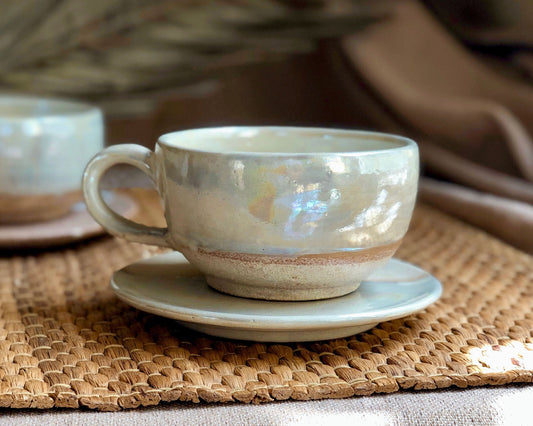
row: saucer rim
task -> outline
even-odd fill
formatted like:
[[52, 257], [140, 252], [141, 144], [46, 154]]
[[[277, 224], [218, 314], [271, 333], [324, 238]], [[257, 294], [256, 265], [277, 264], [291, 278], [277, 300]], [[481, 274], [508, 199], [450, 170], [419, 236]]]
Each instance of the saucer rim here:
[[[88, 210], [83, 200], [74, 203], [66, 215], [48, 221], [38, 222], [33, 222], [25, 224], [12, 224], [0, 225], [0, 250], [19, 249], [36, 249], [60, 246], [82, 241], [106, 234], [106, 230], [93, 219]], [[83, 220], [86, 220], [81, 231], [77, 227], [73, 233], [74, 228], [67, 228], [60, 232], [37, 236], [33, 233], [32, 236], [20, 238], [2, 235], [1, 228], [12, 230], [17, 229], [34, 230], [45, 229], [52, 224], [56, 225], [77, 215], [84, 215]], [[110, 198], [108, 202], [112, 208], [116, 208], [121, 202], [125, 204], [125, 209], [121, 212], [128, 218], [133, 217], [139, 210], [138, 202], [135, 197], [123, 191], [109, 190], [102, 191], [107, 194]]]
[[[394, 258], [381, 268], [385, 268], [391, 262], [405, 264], [421, 272], [420, 278], [409, 282], [414, 283], [429, 280], [433, 286], [428, 294], [412, 302], [407, 302], [397, 307], [381, 309], [362, 314], [356, 312], [346, 315], [332, 315], [312, 316], [303, 314], [299, 316], [272, 316], [213, 311], [183, 307], [175, 304], [166, 304], [153, 299], [131, 297], [124, 293], [116, 282], [118, 276], [126, 267], [114, 272], [110, 280], [111, 287], [115, 295], [124, 302], [138, 309], [149, 313], [166, 317], [181, 322], [207, 325], [217, 327], [228, 327], [249, 330], [268, 330], [274, 328], [278, 330], [317, 330], [375, 323], [397, 319], [421, 310], [438, 300], [442, 294], [442, 285], [439, 280], [429, 273], [421, 268], [408, 262]], [[250, 303], [263, 304], [275, 304], [288, 307], [296, 305], [333, 303], [337, 300], [356, 296], [359, 289], [352, 293], [335, 298], [322, 300], [289, 302], [283, 301], [275, 302], [271, 301], [250, 299]], [[183, 256], [177, 252], [169, 252], [131, 263], [144, 262], [164, 257]], [[234, 299], [237, 297], [217, 292], [220, 297]], [[363, 281], [360, 287], [371, 284], [367, 281]]]

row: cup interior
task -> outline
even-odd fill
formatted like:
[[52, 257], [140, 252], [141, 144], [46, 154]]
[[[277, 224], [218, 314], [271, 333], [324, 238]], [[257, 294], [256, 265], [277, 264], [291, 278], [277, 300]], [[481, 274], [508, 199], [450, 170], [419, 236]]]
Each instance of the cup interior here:
[[299, 155], [327, 153], [346, 154], [378, 152], [404, 148], [415, 144], [408, 139], [399, 136], [370, 132], [331, 129], [284, 127], [225, 127], [188, 130], [170, 133], [162, 136], [160, 142], [180, 149], [221, 154], [232, 154], [241, 153], [246, 154]]

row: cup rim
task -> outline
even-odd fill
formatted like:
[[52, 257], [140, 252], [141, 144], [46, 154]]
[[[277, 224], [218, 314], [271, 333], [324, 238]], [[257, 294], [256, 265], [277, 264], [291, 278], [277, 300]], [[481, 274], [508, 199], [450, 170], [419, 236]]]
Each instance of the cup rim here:
[[[418, 149], [418, 145], [412, 139], [402, 136], [388, 133], [362, 130], [343, 129], [337, 128], [294, 126], [213, 126], [181, 130], [172, 132], [165, 133], [158, 138], [158, 144], [171, 148], [187, 152], [192, 152], [205, 155], [228, 156], [255, 157], [311, 157], [344, 156], [351, 157], [356, 156], [379, 155], [406, 150]], [[195, 148], [188, 145], [180, 145], [179, 141], [175, 140], [176, 136], [184, 136], [195, 133], [203, 133], [207, 134], [219, 132], [224, 132], [247, 131], [245, 130], [264, 131], [303, 132], [310, 132], [317, 135], [346, 136], [371, 139], [370, 140], [401, 143], [402, 145], [370, 150], [341, 151], [337, 152], [320, 151], [302, 152], [297, 151], [293, 152], [282, 152], [278, 151], [266, 152], [244, 151], [235, 150], [221, 151]]]
[[[97, 114], [101, 114], [101, 110], [97, 106], [74, 100], [53, 97], [24, 95], [4, 93], [0, 93], [0, 121], [23, 121], [39, 119], [70, 119]], [[40, 106], [40, 110], [31, 112], [30, 108], [27, 114], [13, 115], [2, 115], [1, 106], [11, 106], [17, 104], [27, 105], [31, 108], [36, 108]], [[42, 108], [45, 106], [49, 108]]]

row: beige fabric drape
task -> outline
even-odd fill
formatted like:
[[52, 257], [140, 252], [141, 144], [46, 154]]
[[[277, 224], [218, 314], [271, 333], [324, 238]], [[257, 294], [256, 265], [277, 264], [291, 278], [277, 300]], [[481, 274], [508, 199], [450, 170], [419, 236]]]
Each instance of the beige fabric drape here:
[[422, 178], [420, 190], [421, 199], [461, 218], [528, 252], [533, 252], [533, 87], [527, 80], [497, 71], [457, 40], [422, 3], [414, 0], [400, 0], [395, 3], [390, 18], [370, 28], [363, 34], [344, 38], [341, 49], [348, 67], [338, 78], [357, 80], [365, 86], [370, 94], [367, 100], [355, 94], [353, 101], [367, 102], [377, 121], [383, 129], [411, 136], [419, 143], [424, 172], [442, 181]]

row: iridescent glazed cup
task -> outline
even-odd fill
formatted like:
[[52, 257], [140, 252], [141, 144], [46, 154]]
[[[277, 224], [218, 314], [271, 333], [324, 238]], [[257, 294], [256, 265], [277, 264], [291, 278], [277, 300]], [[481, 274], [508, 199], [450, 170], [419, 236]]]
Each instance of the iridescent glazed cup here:
[[[119, 145], [106, 148], [89, 163], [84, 173], [83, 188], [88, 209], [96, 220], [112, 234], [132, 241], [169, 247], [179, 251], [204, 274], [209, 285], [215, 289], [232, 295], [250, 298], [291, 301], [320, 299], [341, 296], [356, 290], [362, 281], [392, 257], [407, 231], [416, 198], [419, 169], [418, 148], [414, 142], [403, 137], [369, 132], [312, 128], [274, 127], [227, 127], [179, 131], [161, 136], [153, 152], [139, 145]], [[130, 164], [142, 170], [153, 180], [163, 201], [167, 228], [148, 227], [127, 220], [114, 213], [104, 202], [98, 188], [101, 177], [111, 167], [120, 163]]]
[[0, 225], [17, 223], [36, 222], [50, 220], [67, 214], [74, 204], [82, 200], [81, 180], [84, 169], [88, 161], [104, 147], [104, 129], [102, 112], [98, 108], [81, 103], [55, 99], [7, 95], [0, 95]]

